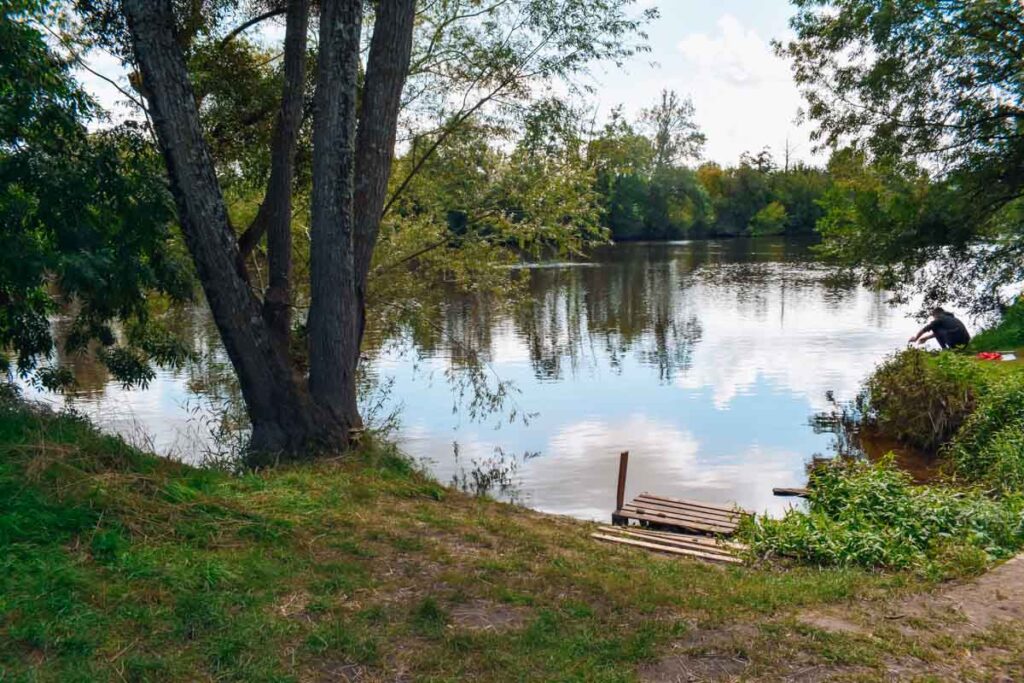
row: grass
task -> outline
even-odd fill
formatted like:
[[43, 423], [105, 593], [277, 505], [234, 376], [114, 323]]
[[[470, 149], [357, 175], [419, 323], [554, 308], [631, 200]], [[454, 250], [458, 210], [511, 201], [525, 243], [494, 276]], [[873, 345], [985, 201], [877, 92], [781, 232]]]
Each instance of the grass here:
[[[793, 566], [721, 567], [601, 545], [588, 538], [594, 526], [452, 492], [418, 472], [387, 445], [373, 443], [344, 458], [235, 476], [181, 465], [141, 453], [73, 416], [44, 414], [8, 400], [0, 404], [0, 681], [250, 681], [363, 680], [624, 681], [701, 634], [743, 633], [719, 648], [748, 662], [744, 676], [773, 676], [794, 666], [851, 667], [882, 677], [887, 659], [921, 650], [931, 657], [976, 666], [959, 643], [934, 646], [831, 635], [796, 625], [799, 610], [883, 600], [932, 585], [913, 574]], [[460, 616], [468, 608], [490, 614], [508, 627], [487, 630]]]
[[1005, 351], [1017, 349], [1024, 347], [1024, 299], [1019, 299], [1007, 308], [998, 324], [977, 334], [972, 340], [970, 347], [973, 351]]
[[913, 484], [910, 475], [896, 467], [892, 454], [878, 463], [840, 459], [818, 463], [810, 479], [808, 510], [791, 510], [782, 519], [757, 518], [744, 530], [754, 550], [761, 555], [777, 554], [823, 565], [854, 565], [910, 569], [938, 577], [960, 576], [980, 573], [995, 560], [1009, 558], [1024, 546], [1024, 497], [1016, 494], [995, 498], [978, 489], [938, 484], [923, 486]]

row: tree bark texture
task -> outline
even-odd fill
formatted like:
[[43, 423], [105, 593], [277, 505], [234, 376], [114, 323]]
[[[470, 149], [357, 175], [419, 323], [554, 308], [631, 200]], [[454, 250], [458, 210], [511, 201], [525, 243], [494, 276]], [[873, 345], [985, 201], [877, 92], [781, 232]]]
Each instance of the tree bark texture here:
[[349, 428], [361, 425], [356, 402], [356, 374], [359, 349], [359, 307], [356, 294], [353, 208], [356, 117], [362, 2], [358, 0], [322, 0], [321, 5], [317, 85], [314, 100], [310, 268], [310, 307], [308, 321], [310, 377], [309, 388], [314, 400]]
[[208, 147], [203, 139], [197, 107], [181, 47], [175, 39], [174, 19], [170, 0], [124, 0], [124, 7], [150, 105], [154, 125], [165, 160], [183, 234], [225, 348], [235, 370], [252, 424], [252, 448], [259, 451], [301, 452], [314, 442], [339, 434], [339, 427], [318, 410], [295, 379], [286, 354], [273, 342], [273, 336], [261, 313], [260, 304], [237, 269], [238, 249]]
[[355, 227], [355, 247], [356, 293], [359, 304], [358, 334], [361, 341], [364, 332], [366, 315], [365, 309], [367, 282], [390, 176], [402, 93], [410, 65], [416, 0], [382, 0], [378, 5], [373, 37], [371, 41], [356, 137], [356, 170], [354, 202], [356, 220]]
[[309, 9], [309, 0], [290, 0], [287, 8], [284, 53], [284, 80], [281, 107], [276, 124], [271, 151], [271, 169], [266, 193], [254, 223], [263, 227], [267, 234], [268, 264], [268, 287], [264, 294], [263, 313], [277, 344], [287, 352], [291, 332], [292, 218], [292, 189], [295, 166], [295, 157], [302, 117]]

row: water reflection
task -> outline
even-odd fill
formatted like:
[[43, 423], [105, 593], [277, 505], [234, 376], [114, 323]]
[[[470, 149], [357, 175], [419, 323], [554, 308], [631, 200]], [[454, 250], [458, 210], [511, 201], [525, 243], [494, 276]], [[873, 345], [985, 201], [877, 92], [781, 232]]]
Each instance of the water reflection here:
[[[507, 312], [470, 298], [452, 299], [432, 324], [374, 349], [370, 375], [390, 392], [377, 403], [382, 415], [401, 407], [398, 437], [407, 452], [426, 463], [439, 479], [472, 490], [483, 489], [546, 511], [606, 520], [613, 503], [618, 452], [631, 450], [628, 496], [644, 490], [717, 502], [735, 501], [751, 509], [780, 511], [793, 502], [771, 496], [772, 486], [803, 486], [806, 464], [814, 454], [829, 452], [831, 435], [811, 427], [809, 417], [829, 408], [828, 391], [839, 401], [852, 399], [864, 377], [878, 360], [902, 344], [915, 326], [904, 310], [889, 308], [882, 294], [869, 291], [811, 261], [806, 244], [777, 239], [619, 245], [598, 251], [590, 263], [549, 264], [523, 271], [534, 305]], [[98, 375], [72, 401], [104, 425], [124, 432], [126, 418], [154, 435], [156, 448], [186, 456], [210, 448], [211, 434], [229, 432], [235, 417], [218, 412], [233, 401], [230, 374], [203, 313], [194, 311], [186, 320], [206, 361], [180, 373], [161, 373], [148, 391], [127, 393]], [[516, 406], [535, 415], [530, 421], [473, 420], [459, 407], [448, 378], [469, 360], [467, 349], [475, 349], [492, 375], [517, 386]]]
[[733, 501], [758, 510], [780, 511], [792, 502], [771, 496], [772, 486], [803, 486], [806, 464], [815, 453], [829, 453], [833, 436], [811, 428], [809, 416], [830, 408], [829, 393], [839, 400], [852, 400], [866, 374], [884, 355], [903, 344], [912, 323], [904, 310], [889, 308], [883, 294], [867, 290], [810, 260], [806, 244], [774, 240], [621, 245], [598, 252], [587, 268], [569, 264], [532, 268], [529, 282], [535, 306], [507, 317], [486, 311], [466, 320], [467, 303], [454, 304], [442, 324], [447, 339], [472, 342], [501, 379], [513, 381], [522, 391], [517, 402], [539, 413], [528, 426], [477, 424], [454, 415], [444, 384], [421, 381], [436, 376], [458, 358], [440, 343], [424, 356], [415, 372], [403, 353], [383, 354], [376, 371], [393, 378], [405, 405], [402, 445], [447, 480], [455, 475], [450, 443], [458, 442], [462, 458], [486, 459], [498, 449], [514, 453], [526, 450], [540, 455], [516, 467], [519, 498], [534, 508], [589, 518], [605, 519], [613, 503], [617, 454], [624, 449], [633, 452], [627, 494], [646, 490], [713, 501]]

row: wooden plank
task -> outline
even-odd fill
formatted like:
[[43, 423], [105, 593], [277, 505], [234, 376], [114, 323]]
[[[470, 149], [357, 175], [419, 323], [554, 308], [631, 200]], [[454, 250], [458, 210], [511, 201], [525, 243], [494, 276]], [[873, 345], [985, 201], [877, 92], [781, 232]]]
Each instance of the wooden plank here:
[[733, 535], [739, 528], [709, 523], [702, 520], [694, 520], [690, 518], [660, 515], [644, 511], [633, 511], [627, 510], [623, 513], [629, 518], [635, 519], [646, 522], [654, 522], [661, 525], [671, 527], [677, 527], [705, 534]]
[[642, 492], [639, 497], [646, 498], [669, 503], [681, 504], [689, 507], [693, 507], [705, 509], [709, 511], [722, 512], [732, 514], [750, 515], [750, 512], [734, 506], [728, 506], [700, 501], [687, 500], [674, 498], [652, 494], [648, 492]]
[[654, 494], [646, 491], [639, 494], [639, 496], [667, 502], [669, 502], [691, 506], [705, 508], [709, 510], [725, 512], [736, 512], [737, 508], [735, 506], [712, 503], [688, 499], [682, 499]]
[[715, 555], [721, 555], [730, 557], [734, 556], [731, 550], [715, 545], [710, 545], [702, 543], [696, 543], [689, 540], [696, 537], [681, 534], [677, 534], [677, 538], [673, 539], [661, 537], [652, 537], [641, 532], [627, 531], [620, 529], [618, 532], [611, 534], [633, 538], [651, 543], [700, 551]]
[[704, 535], [687, 534], [676, 532], [668, 532], [656, 531], [635, 525], [626, 527], [618, 526], [600, 526], [599, 530], [605, 532], [614, 533], [627, 531], [634, 533], [642, 534], [654, 538], [668, 538], [683, 537], [693, 542], [712, 547], [717, 546], [718, 541], [716, 538]]
[[732, 550], [747, 550], [747, 545], [722, 538], [676, 532], [657, 531], [638, 526], [623, 527], [619, 526], [602, 526], [598, 529], [603, 532], [618, 533], [626, 532], [641, 535], [655, 539], [663, 539], [672, 540], [681, 538], [688, 542], [711, 548], [726, 548]]
[[691, 514], [681, 510], [669, 510], [646, 505], [642, 506], [628, 504], [621, 509], [626, 513], [639, 514], [668, 519], [698, 523], [705, 526], [729, 530], [735, 530], [738, 526], [738, 522], [733, 522], [717, 519], [711, 519], [698, 515]]
[[672, 519], [662, 516], [661, 517], [623, 510], [617, 512], [621, 517], [671, 526], [703, 532], [707, 533], [729, 535], [735, 533], [736, 528], [730, 528], [682, 519]]
[[697, 518], [701, 518], [713, 522], [729, 524], [738, 524], [742, 518], [742, 514], [736, 513], [727, 515], [722, 513], [713, 513], [697, 508], [693, 508], [677, 504], [665, 503], [642, 498], [638, 498], [630, 502], [633, 507], [653, 509], [661, 511], [688, 515]]
[[777, 496], [803, 497], [805, 498], [809, 496], [809, 491], [807, 488], [793, 487], [775, 487], [773, 490], [773, 494]]
[[633, 503], [640, 504], [656, 505], [662, 507], [676, 509], [684, 509], [699, 514], [714, 518], [733, 519], [741, 518], [744, 513], [738, 510], [723, 511], [719, 510], [714, 510], [686, 503], [679, 503], [671, 501], [667, 501], [657, 498], [641, 495], [634, 499]]
[[597, 533], [593, 533], [590, 537], [603, 541], [622, 544], [634, 547], [671, 554], [687, 556], [714, 562], [721, 562], [733, 564], [743, 564], [741, 559], [725, 555], [714, 555], [696, 550], [678, 548], [642, 541]]
[[671, 515], [646, 509], [633, 509], [628, 506], [621, 512], [628, 516], [649, 518], [644, 521], [657, 520], [664, 524], [681, 525], [696, 525], [703, 531], [709, 530], [718, 533], [731, 533], [737, 530], [738, 526], [712, 522], [702, 519], [696, 519], [692, 517], [679, 515]]

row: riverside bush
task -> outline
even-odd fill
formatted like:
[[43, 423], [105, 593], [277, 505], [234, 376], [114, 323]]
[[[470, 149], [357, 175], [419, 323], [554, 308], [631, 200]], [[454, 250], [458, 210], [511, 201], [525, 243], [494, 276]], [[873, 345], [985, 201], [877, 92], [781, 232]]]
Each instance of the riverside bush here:
[[785, 556], [824, 566], [854, 566], [920, 570], [930, 574], [965, 574], [978, 572], [991, 560], [1009, 556], [1024, 544], [1024, 496], [1013, 495], [994, 500], [975, 490], [956, 490], [941, 486], [914, 486], [908, 474], [898, 469], [891, 455], [874, 464], [859, 460], [839, 459], [819, 464], [810, 477], [808, 511], [792, 509], [781, 519], [758, 517], [742, 530], [754, 553], [761, 556]]
[[954, 353], [933, 354], [919, 349], [907, 349], [891, 356], [879, 366], [869, 379], [866, 386], [868, 411], [867, 418], [876, 424], [882, 433], [921, 449], [933, 450], [949, 441], [974, 411], [980, 394], [985, 391], [986, 375], [970, 358]]
[[1015, 372], [1001, 375], [991, 379], [975, 410], [967, 419], [948, 447], [942, 450], [948, 471], [958, 479], [982, 485], [1000, 494], [1024, 493], [1024, 375]]

